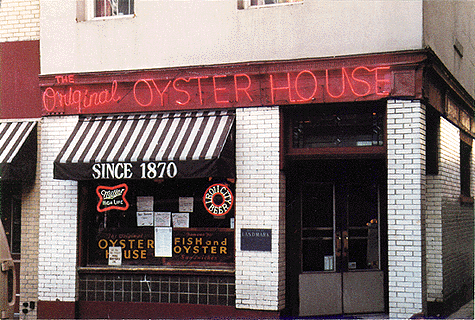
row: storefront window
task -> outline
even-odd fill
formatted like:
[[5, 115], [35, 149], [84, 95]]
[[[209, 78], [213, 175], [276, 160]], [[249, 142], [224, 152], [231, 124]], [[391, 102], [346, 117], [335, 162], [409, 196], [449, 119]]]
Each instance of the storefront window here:
[[212, 180], [206, 179], [159, 180], [147, 181], [132, 180], [127, 182], [117, 181], [84, 181], [80, 183], [81, 234], [83, 247], [82, 266], [129, 266], [133, 265], [152, 266], [234, 266], [234, 184], [227, 180]]

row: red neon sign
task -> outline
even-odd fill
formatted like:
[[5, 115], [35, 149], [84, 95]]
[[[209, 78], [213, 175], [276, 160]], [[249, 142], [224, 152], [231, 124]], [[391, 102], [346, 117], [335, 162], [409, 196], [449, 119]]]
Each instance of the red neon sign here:
[[[349, 76], [347, 67], [337, 71], [325, 69], [325, 82], [319, 81], [315, 73], [309, 70], [304, 70], [298, 73], [296, 77], [292, 79], [291, 73], [286, 73], [286, 80], [282, 86], [276, 86], [276, 80], [274, 80], [274, 75], [270, 74], [270, 90], [272, 104], [276, 103], [275, 99], [277, 95], [277, 90], [282, 90], [289, 102], [296, 103], [308, 102], [318, 97], [318, 88], [323, 87], [324, 93], [334, 99], [340, 98], [346, 93], [358, 97], [362, 97], [374, 94], [380, 96], [388, 96], [390, 91], [386, 89], [390, 86], [390, 79], [380, 78], [381, 73], [390, 69], [389, 67], [379, 67], [371, 69], [362, 66], [353, 69]], [[305, 96], [302, 90], [305, 86], [309, 87], [310, 95]], [[340, 92], [338, 95], [331, 92], [338, 89], [339, 87]], [[308, 80], [301, 80], [305, 75]], [[292, 92], [295, 92], [297, 97], [293, 96]], [[336, 73], [341, 71], [341, 76]], [[348, 84], [349, 90], [347, 89]]]
[[248, 106], [277, 105], [363, 100], [373, 100], [390, 95], [392, 74], [389, 66], [367, 67], [363, 66], [316, 70], [304, 69], [288, 72], [220, 74], [170, 78], [141, 78], [137, 80], [119, 82], [115, 80], [107, 84], [82, 85], [72, 76], [55, 76], [56, 84], [43, 89], [43, 107], [46, 113], [97, 113], [194, 109]]
[[50, 87], [46, 88], [43, 94], [43, 106], [46, 111], [51, 113], [58, 109], [63, 109], [66, 107], [70, 107], [76, 109], [80, 114], [86, 109], [92, 109], [101, 106], [108, 105], [112, 102], [117, 102], [122, 98], [116, 94], [118, 86], [117, 81], [113, 80], [110, 90], [106, 89], [99, 91], [91, 91], [87, 89], [83, 90], [70, 88], [66, 92], [61, 92]]

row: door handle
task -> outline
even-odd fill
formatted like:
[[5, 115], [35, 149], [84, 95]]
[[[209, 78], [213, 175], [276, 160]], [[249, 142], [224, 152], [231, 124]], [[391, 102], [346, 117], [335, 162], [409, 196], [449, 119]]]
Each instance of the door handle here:
[[341, 257], [342, 251], [342, 239], [341, 232], [336, 232], [335, 235], [335, 247], [336, 257]]
[[349, 244], [349, 238], [348, 231], [344, 231], [342, 233], [343, 249], [343, 253], [346, 257], [347, 252], [348, 254]]

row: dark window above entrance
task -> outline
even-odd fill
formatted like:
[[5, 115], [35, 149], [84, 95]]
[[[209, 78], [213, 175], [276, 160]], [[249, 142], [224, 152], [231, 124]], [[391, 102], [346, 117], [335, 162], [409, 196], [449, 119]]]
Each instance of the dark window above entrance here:
[[320, 105], [308, 110], [291, 115], [291, 149], [349, 147], [366, 147], [383, 146], [384, 142], [384, 109], [369, 105], [357, 105], [348, 104], [335, 106]]

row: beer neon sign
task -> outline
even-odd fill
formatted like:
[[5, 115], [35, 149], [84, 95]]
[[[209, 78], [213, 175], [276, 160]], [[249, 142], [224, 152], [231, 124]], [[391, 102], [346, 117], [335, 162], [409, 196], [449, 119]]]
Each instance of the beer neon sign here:
[[119, 185], [111, 187], [107, 186], [98, 186], [96, 189], [96, 193], [99, 197], [99, 201], [97, 205], [97, 212], [103, 212], [111, 210], [118, 210], [125, 211], [129, 208], [129, 204], [125, 197], [128, 190], [128, 186], [124, 183]]

